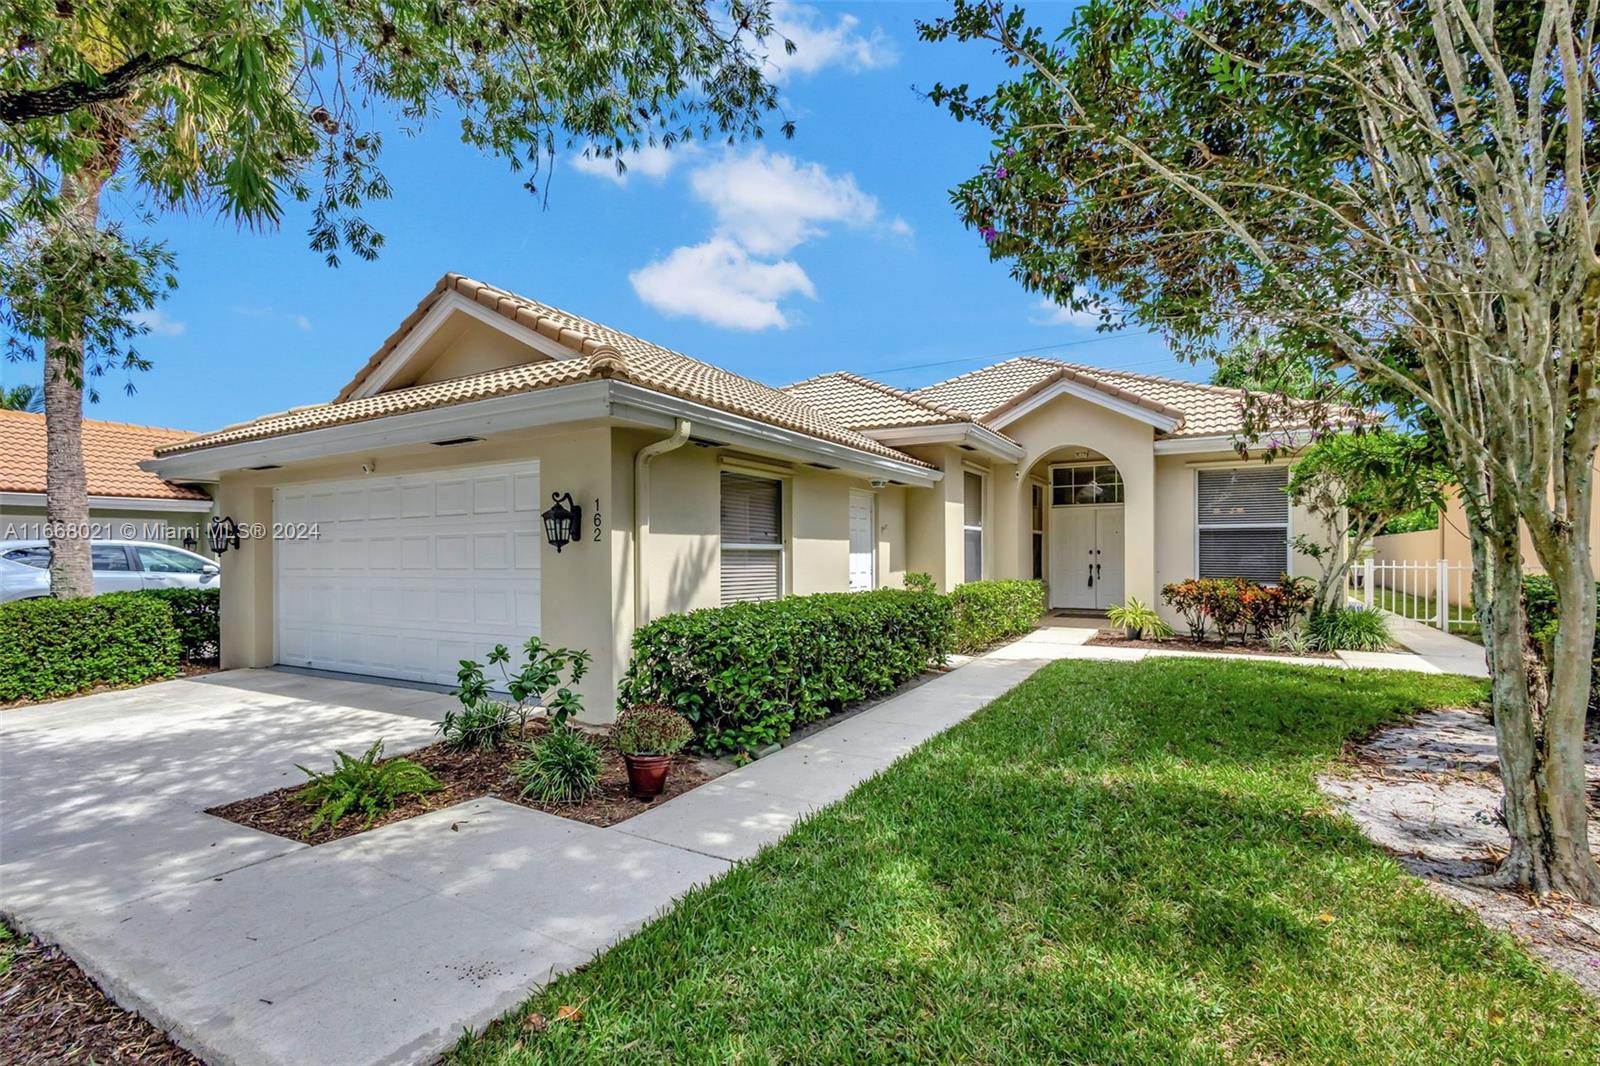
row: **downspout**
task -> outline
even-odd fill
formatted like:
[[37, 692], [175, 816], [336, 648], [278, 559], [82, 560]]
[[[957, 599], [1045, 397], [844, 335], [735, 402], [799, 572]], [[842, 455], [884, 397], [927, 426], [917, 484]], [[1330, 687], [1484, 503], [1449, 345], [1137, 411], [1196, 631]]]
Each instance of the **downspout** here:
[[633, 548], [633, 588], [634, 624], [636, 628], [645, 622], [644, 597], [646, 590], [643, 567], [644, 559], [644, 544], [650, 528], [650, 512], [649, 471], [651, 462], [659, 455], [675, 450], [687, 442], [691, 431], [690, 420], [677, 418], [672, 436], [640, 448], [635, 460], [634, 506], [635, 525]]

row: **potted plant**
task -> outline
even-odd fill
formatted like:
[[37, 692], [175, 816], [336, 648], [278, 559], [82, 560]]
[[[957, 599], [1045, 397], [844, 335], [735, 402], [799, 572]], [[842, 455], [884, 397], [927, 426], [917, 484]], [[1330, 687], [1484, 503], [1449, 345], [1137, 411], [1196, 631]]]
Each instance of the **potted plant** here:
[[636, 798], [648, 800], [660, 795], [663, 791], [673, 755], [686, 746], [693, 736], [693, 728], [685, 718], [670, 707], [657, 704], [646, 704], [628, 708], [620, 714], [611, 731], [611, 740], [623, 756], [629, 779], [629, 791]]

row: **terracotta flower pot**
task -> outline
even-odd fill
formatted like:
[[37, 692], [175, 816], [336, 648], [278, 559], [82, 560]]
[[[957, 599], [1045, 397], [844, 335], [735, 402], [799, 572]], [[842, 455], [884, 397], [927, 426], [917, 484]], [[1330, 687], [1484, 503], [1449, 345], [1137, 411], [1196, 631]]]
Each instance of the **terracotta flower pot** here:
[[634, 754], [623, 754], [628, 774], [630, 794], [639, 799], [653, 799], [663, 792], [672, 760], [672, 756]]

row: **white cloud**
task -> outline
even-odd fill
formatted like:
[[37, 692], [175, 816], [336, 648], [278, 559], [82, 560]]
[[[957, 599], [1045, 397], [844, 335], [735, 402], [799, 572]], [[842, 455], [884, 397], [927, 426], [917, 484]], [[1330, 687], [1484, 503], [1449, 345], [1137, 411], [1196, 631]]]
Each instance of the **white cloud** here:
[[725, 328], [752, 330], [788, 327], [790, 319], [778, 302], [792, 294], [815, 298], [814, 285], [801, 267], [792, 261], [763, 262], [752, 259], [747, 250], [725, 236], [714, 236], [704, 243], [676, 248], [664, 258], [652, 262], [629, 275], [634, 290], [643, 301], [663, 313], [674, 316], [688, 315]]
[[132, 317], [132, 321], [146, 328], [147, 332], [159, 336], [175, 337], [183, 335], [186, 331], [186, 321], [169, 318], [159, 308], [136, 313]]
[[1074, 296], [1079, 299], [1090, 299], [1090, 304], [1080, 309], [1074, 309], [1059, 304], [1048, 298], [1042, 298], [1035, 305], [1035, 313], [1029, 316], [1029, 321], [1034, 325], [1053, 326], [1068, 325], [1083, 328], [1093, 328], [1101, 324], [1100, 304], [1081, 289], [1075, 290]]
[[[865, 33], [860, 30], [860, 19], [850, 14], [841, 14], [830, 24], [816, 7], [779, 1], [773, 7], [774, 35], [762, 42], [768, 51], [768, 63], [775, 68], [774, 79], [781, 81], [791, 75], [809, 76], [826, 67], [838, 65], [853, 72], [886, 68], [898, 62], [898, 52], [890, 39], [876, 27]], [[793, 55], [786, 54], [783, 45], [785, 37], [797, 46]]]
[[[684, 141], [669, 148], [658, 145], [645, 145], [636, 150], [629, 150], [608, 158], [598, 154], [590, 146], [570, 158], [573, 168], [583, 173], [608, 180], [620, 187], [626, 186], [628, 178], [636, 174], [654, 179], [662, 179], [680, 162], [698, 151], [697, 143]], [[616, 168], [619, 156], [625, 165], [625, 171], [620, 174]]]
[[302, 331], [309, 332], [313, 329], [312, 324], [308, 317], [303, 314], [296, 314], [292, 316], [293, 323]]
[[696, 170], [690, 181], [695, 194], [714, 209], [719, 235], [730, 237], [752, 253], [763, 255], [782, 254], [822, 232], [818, 224], [830, 222], [861, 226], [875, 222], [880, 208], [876, 199], [860, 190], [852, 175], [832, 176], [820, 163], [801, 164], [792, 157], [758, 148], [743, 155], [730, 155]]

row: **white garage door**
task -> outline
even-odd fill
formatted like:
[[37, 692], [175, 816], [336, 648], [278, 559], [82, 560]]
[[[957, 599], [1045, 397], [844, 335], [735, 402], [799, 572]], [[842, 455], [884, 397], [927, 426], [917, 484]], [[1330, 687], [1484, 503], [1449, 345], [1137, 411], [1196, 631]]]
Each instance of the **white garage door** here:
[[276, 659], [283, 664], [453, 685], [461, 658], [482, 659], [497, 642], [514, 649], [540, 629], [539, 512], [538, 466], [529, 462], [276, 489], [273, 520], [291, 529], [301, 523], [316, 525], [316, 539], [282, 539], [276, 544]]

